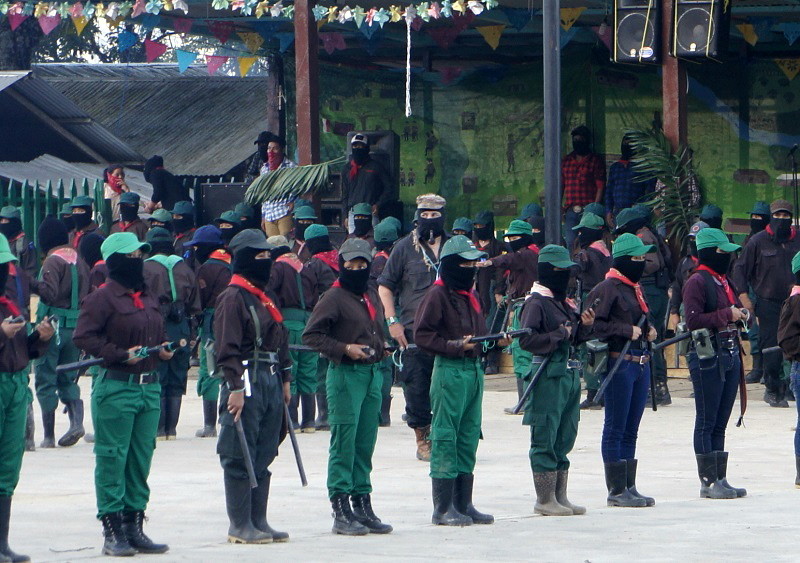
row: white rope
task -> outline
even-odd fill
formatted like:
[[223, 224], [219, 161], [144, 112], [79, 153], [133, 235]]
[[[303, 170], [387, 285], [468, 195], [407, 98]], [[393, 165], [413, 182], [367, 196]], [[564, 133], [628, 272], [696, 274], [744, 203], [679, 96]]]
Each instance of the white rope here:
[[410, 117], [412, 113], [411, 104], [411, 24], [412, 18], [406, 18], [407, 30], [406, 69], [405, 100], [405, 116]]

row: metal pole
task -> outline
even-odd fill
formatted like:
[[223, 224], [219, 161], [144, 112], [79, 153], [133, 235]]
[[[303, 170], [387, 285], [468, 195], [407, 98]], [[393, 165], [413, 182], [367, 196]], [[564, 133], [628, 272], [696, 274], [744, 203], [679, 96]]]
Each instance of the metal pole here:
[[562, 194], [560, 180], [561, 139], [560, 50], [560, 0], [546, 0], [543, 4], [543, 58], [544, 72], [543, 79], [544, 101], [544, 145], [545, 221], [545, 229], [546, 241], [550, 244], [559, 244], [561, 240], [561, 210]]

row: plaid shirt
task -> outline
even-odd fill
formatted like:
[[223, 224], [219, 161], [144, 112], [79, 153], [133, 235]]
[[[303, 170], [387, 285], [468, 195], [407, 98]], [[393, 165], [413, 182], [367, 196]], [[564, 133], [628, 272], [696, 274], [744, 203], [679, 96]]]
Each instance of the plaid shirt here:
[[[290, 214], [290, 204], [294, 202], [296, 198], [288, 198], [290, 199], [272, 200], [267, 201], [262, 204], [262, 218], [266, 221], [275, 221]], [[278, 169], [287, 168], [294, 168], [298, 165], [285, 156], [282, 162]], [[271, 172], [266, 162], [261, 166], [261, 175], [268, 174]]]
[[562, 184], [564, 191], [564, 205], [566, 209], [576, 205], [582, 206], [595, 201], [598, 189], [597, 182], [605, 183], [606, 175], [604, 159], [599, 155], [592, 152], [581, 159], [573, 152], [563, 157], [561, 166]]
[[641, 200], [645, 195], [653, 191], [655, 184], [655, 180], [643, 181], [636, 181], [636, 174], [627, 161], [620, 160], [610, 166], [605, 195], [605, 203], [606, 211], [615, 215], [618, 211], [630, 207]]

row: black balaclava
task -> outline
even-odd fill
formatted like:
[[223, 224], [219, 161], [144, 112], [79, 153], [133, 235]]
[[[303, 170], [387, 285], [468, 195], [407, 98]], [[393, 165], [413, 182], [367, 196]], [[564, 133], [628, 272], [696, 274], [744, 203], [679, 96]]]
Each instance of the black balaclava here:
[[80, 214], [82, 213], [73, 213], [72, 217], [76, 227], [78, 230], [82, 229], [87, 226], [92, 222], [92, 214], [91, 207], [81, 207], [87, 212]]
[[256, 259], [256, 256], [264, 251], [262, 250], [245, 247], [238, 250], [234, 253], [232, 265], [234, 273], [242, 275], [257, 287], [264, 289], [268, 283], [270, 275], [272, 262], [270, 259]]
[[320, 236], [318, 237], [314, 237], [306, 241], [307, 246], [312, 256], [322, 252], [326, 252], [332, 250], [332, 245], [331, 245], [329, 236]]
[[630, 161], [633, 156], [633, 149], [627, 140], [628, 139], [623, 139], [621, 145], [621, 159], [623, 160]]
[[72, 214], [67, 216], [63, 216], [59, 219], [66, 228], [68, 233], [75, 230], [76, 226]]
[[138, 217], [138, 206], [130, 204], [120, 204], [120, 216], [122, 221], [128, 223], [135, 221]]
[[580, 227], [577, 231], [579, 243], [581, 247], [587, 247], [594, 242], [603, 238], [603, 230], [584, 227]]
[[570, 278], [570, 272], [568, 269], [556, 270], [554, 266], [547, 262], [539, 262], [537, 266], [538, 272], [539, 282], [552, 291], [555, 299], [561, 301], [566, 300], [568, 283]]
[[154, 155], [146, 161], [144, 166], [143, 173], [144, 178], [148, 182], [152, 182], [153, 171], [160, 167], [163, 167], [164, 165], [163, 157], [158, 155]]
[[721, 229], [722, 223], [722, 217], [718, 217], [699, 217], [702, 221], [709, 225], [709, 227], [717, 229]]
[[493, 224], [488, 224], [481, 227], [474, 227], [474, 235], [477, 240], [482, 240], [486, 241], [491, 240], [493, 233]]
[[217, 244], [209, 243], [200, 243], [195, 246], [195, 258], [202, 264], [206, 262], [209, 258], [211, 253], [218, 249], [222, 248], [222, 246]]
[[22, 232], [22, 226], [20, 218], [10, 218], [8, 223], [0, 223], [0, 231], [9, 241], [18, 235]]
[[648, 221], [646, 217], [638, 217], [634, 219], [621, 226], [617, 227], [616, 231], [618, 234], [629, 233], [634, 235], [642, 228], [647, 225]]
[[631, 256], [620, 256], [612, 259], [612, 267], [616, 269], [632, 282], [637, 283], [639, 282], [643, 274], [646, 263], [646, 261], [633, 261]]
[[99, 234], [95, 232], [92, 232], [82, 237], [79, 247], [79, 254], [91, 269], [97, 262], [102, 260], [101, 246], [105, 239]]
[[5, 262], [7, 263], [0, 264], [0, 296], [5, 295], [7, 281], [10, 273], [10, 265], [9, 267], [10, 262]]
[[732, 257], [731, 253], [718, 253], [716, 247], [711, 247], [698, 250], [699, 259], [700, 263], [706, 265], [720, 275], [725, 275], [728, 271]]
[[[420, 239], [432, 242], [435, 238], [444, 235], [445, 219], [443, 212], [440, 217], [434, 218], [427, 218], [417, 217], [417, 232]], [[419, 210], [421, 212], [427, 210]]]
[[367, 267], [361, 270], [349, 270], [344, 267], [344, 260], [340, 255], [339, 260], [340, 269], [339, 272], [339, 282], [343, 288], [357, 295], [363, 295], [367, 290], [369, 279], [371, 266], [368, 262]]
[[270, 250], [270, 254], [271, 260], [275, 261], [281, 256], [292, 251], [288, 246], [280, 246]]
[[534, 243], [533, 236], [526, 234], [522, 234], [518, 239], [511, 241], [507, 242], [508, 247], [511, 252], [516, 252]]
[[39, 226], [38, 231], [38, 244], [43, 254], [47, 254], [52, 249], [69, 243], [69, 236], [66, 228], [62, 222], [49, 215]]
[[223, 240], [226, 245], [230, 243], [231, 239], [240, 231], [240, 227], [234, 224], [229, 228], [225, 228], [219, 227], [221, 232], [221, 236]]
[[369, 160], [369, 156], [370, 150], [369, 146], [364, 147], [352, 147], [352, 157], [354, 162], [358, 165], [362, 165]]
[[144, 287], [143, 260], [141, 257], [137, 258], [129, 257], [124, 254], [118, 253], [111, 254], [106, 262], [109, 278], [117, 282], [126, 288], [135, 291], [141, 291]]
[[375, 241], [375, 248], [377, 252], [383, 251], [387, 253], [387, 254], [391, 254], [391, 250], [395, 242], [396, 241], [387, 241], [381, 242]]
[[751, 235], [757, 234], [766, 228], [770, 221], [770, 217], [766, 215], [757, 215], [758, 219], [753, 219], [751, 216], [750, 223]]
[[369, 232], [372, 228], [372, 221], [371, 217], [363, 218], [359, 216], [354, 216], [354, 233], [356, 237], [365, 237]]
[[183, 233], [189, 230], [194, 227], [194, 217], [190, 214], [185, 215], [181, 215], [181, 219], [177, 219], [173, 216], [172, 222], [174, 233]]
[[783, 242], [789, 239], [791, 232], [792, 218], [783, 218], [781, 219], [772, 217], [770, 220], [770, 226], [774, 234], [775, 240], [778, 242]]
[[477, 267], [462, 267], [461, 264], [469, 261], [456, 254], [445, 256], [441, 259], [439, 273], [441, 278], [447, 287], [453, 290], [469, 291], [474, 284]]
[[304, 235], [306, 228], [314, 224], [314, 220], [295, 220], [295, 228], [294, 230], [295, 234], [294, 238], [301, 242], [305, 240]]
[[174, 254], [174, 246], [172, 242], [168, 241], [160, 241], [156, 241], [150, 242], [151, 248], [151, 255], [161, 254], [170, 255]]
[[531, 224], [532, 228], [540, 232], [533, 232], [531, 236], [532, 238], [532, 243], [536, 244], [536, 245], [541, 247], [545, 242], [545, 221], [544, 217], [539, 217], [535, 216], [528, 219], [529, 224]]

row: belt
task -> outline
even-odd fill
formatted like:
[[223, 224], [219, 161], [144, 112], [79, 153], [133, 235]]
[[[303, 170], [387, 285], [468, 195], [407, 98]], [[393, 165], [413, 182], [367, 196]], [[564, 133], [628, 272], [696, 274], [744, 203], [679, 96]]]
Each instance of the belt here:
[[[645, 364], [649, 363], [650, 359], [650, 355], [646, 354], [640, 355], [636, 355], [626, 354], [623, 358], [624, 360], [633, 362], [641, 364]], [[621, 355], [619, 352], [610, 352], [609, 355], [613, 358], [617, 358]]]
[[147, 384], [159, 382], [158, 374], [155, 372], [148, 372], [140, 374], [111, 370], [107, 370], [104, 377], [110, 380], [126, 382], [134, 384]]

